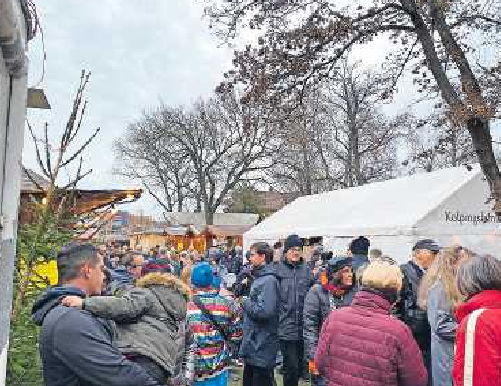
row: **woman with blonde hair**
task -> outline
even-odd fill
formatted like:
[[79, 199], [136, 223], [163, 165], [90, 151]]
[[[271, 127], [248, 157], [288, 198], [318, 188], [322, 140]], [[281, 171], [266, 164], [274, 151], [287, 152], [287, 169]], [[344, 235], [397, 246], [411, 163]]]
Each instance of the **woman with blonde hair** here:
[[314, 362], [321, 376], [325, 378], [328, 386], [365, 386], [369, 384], [373, 386], [425, 386], [427, 382], [427, 374], [419, 348], [408, 326], [390, 315], [390, 310], [395, 303], [402, 286], [402, 273], [397, 265], [381, 261], [374, 261], [369, 264], [362, 274], [362, 287], [355, 296], [351, 305], [331, 312], [323, 325]]
[[460, 246], [454, 246], [441, 249], [436, 259], [423, 278], [420, 288], [418, 301], [421, 308], [427, 311], [428, 320], [431, 328], [431, 348], [432, 376], [433, 384], [439, 386], [452, 386], [452, 371], [454, 355], [454, 344], [457, 327], [457, 322], [454, 316], [454, 312], [457, 306], [462, 302], [463, 298], [458, 289], [456, 281], [457, 272], [461, 263], [473, 256], [472, 252]]

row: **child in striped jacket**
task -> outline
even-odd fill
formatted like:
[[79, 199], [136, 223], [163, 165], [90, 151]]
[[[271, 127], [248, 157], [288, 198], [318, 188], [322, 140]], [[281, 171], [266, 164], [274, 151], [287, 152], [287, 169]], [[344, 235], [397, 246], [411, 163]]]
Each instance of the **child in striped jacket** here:
[[191, 276], [192, 292], [192, 299], [188, 305], [187, 320], [192, 340], [191, 353], [194, 364], [193, 368], [194, 372], [193, 377], [195, 386], [226, 386], [228, 382], [230, 361], [233, 348], [238, 345], [242, 337], [242, 331], [241, 316], [234, 309], [227, 298], [218, 294], [217, 290], [213, 288], [213, 272], [211, 266], [207, 263], [200, 263], [192, 268]]

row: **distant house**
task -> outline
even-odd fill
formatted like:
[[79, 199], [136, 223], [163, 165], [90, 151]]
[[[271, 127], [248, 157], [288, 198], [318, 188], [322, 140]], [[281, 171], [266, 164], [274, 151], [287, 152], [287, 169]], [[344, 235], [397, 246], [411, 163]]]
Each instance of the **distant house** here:
[[259, 215], [255, 214], [239, 213], [215, 213], [213, 225], [207, 225], [205, 221], [205, 213], [171, 213], [164, 214], [165, 221], [159, 223], [155, 226], [140, 232], [135, 232], [131, 237], [131, 245], [141, 245], [145, 249], [155, 248], [157, 245], [173, 247], [178, 250], [190, 248], [198, 249], [201, 253], [211, 246], [217, 244], [223, 244], [242, 245], [242, 238], [243, 234], [254, 226], [259, 221]]

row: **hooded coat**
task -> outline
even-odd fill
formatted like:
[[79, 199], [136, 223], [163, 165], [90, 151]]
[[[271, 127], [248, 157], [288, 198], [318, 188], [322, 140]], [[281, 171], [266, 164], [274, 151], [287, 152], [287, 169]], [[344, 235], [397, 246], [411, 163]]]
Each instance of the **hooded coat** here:
[[244, 315], [243, 328], [243, 337], [240, 348], [240, 354], [245, 363], [258, 367], [265, 368], [273, 368], [276, 363], [276, 357], [278, 350], [278, 302], [279, 290], [278, 283], [272, 266], [266, 265], [254, 271], [254, 275], [255, 279], [251, 287], [249, 297], [244, 300], [242, 306]]
[[124, 354], [142, 356], [152, 360], [170, 376], [176, 376], [180, 374], [184, 356], [186, 343], [186, 320], [187, 304], [190, 294], [189, 288], [177, 278], [169, 274], [151, 273], [138, 280], [135, 287], [120, 297], [98, 296], [85, 299], [84, 305], [85, 309], [100, 317], [114, 320], [117, 324], [118, 336], [117, 345]]
[[[493, 290], [487, 290], [475, 295], [466, 302], [458, 307], [456, 311], [456, 316], [460, 325], [457, 332], [456, 343], [456, 351], [453, 368], [453, 378], [455, 386], [489, 386], [498, 385], [501, 378], [501, 291]], [[467, 334], [467, 326], [470, 319], [474, 320], [477, 315], [476, 326], [471, 325], [473, 345], [468, 349], [466, 348]], [[467, 358], [471, 358], [472, 370], [472, 376], [469, 380], [465, 373]]]
[[315, 364], [321, 375], [326, 379], [328, 386], [425, 386], [427, 382], [427, 373], [418, 346], [414, 340], [410, 330], [404, 323], [389, 315], [391, 304], [389, 300], [374, 291], [366, 290], [361, 290], [355, 296], [351, 305], [332, 312], [323, 325], [315, 358]]
[[308, 265], [302, 260], [297, 264], [292, 264], [286, 261], [285, 257], [277, 264], [275, 274], [278, 280], [280, 293], [279, 312], [279, 327], [278, 334], [280, 340], [289, 341], [301, 341], [303, 338], [303, 310], [305, 298], [310, 288], [314, 283], [314, 277]]
[[82, 291], [74, 287], [58, 287], [47, 290], [35, 303], [32, 310], [32, 317], [34, 322], [41, 327], [39, 340], [45, 386], [154, 386], [158, 383], [152, 379], [140, 365], [127, 360], [114, 344], [116, 333], [115, 327], [113, 322], [94, 316], [88, 311], [63, 306], [59, 303], [63, 297], [70, 295], [86, 297]]

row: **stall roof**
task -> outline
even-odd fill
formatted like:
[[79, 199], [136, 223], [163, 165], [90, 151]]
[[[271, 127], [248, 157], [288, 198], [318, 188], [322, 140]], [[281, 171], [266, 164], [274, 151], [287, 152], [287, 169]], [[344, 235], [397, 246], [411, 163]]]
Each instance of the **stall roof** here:
[[333, 235], [342, 237], [362, 234], [369, 235], [387, 235], [412, 234], [419, 223], [450, 198], [471, 182], [479, 185], [474, 188], [465, 189], [466, 196], [459, 199], [464, 203], [485, 200], [486, 183], [483, 179], [479, 165], [474, 165], [470, 168], [462, 167], [444, 169], [428, 173], [423, 173], [347, 189], [337, 190], [321, 194], [306, 196], [297, 199], [244, 234], [245, 240], [270, 239], [279, 239], [293, 233], [306, 237]]
[[[214, 218], [213, 225], [220, 226], [252, 226], [256, 224], [259, 218], [259, 214], [237, 213], [215, 213]], [[205, 213], [190, 213], [182, 212], [178, 213], [174, 212], [165, 213], [165, 218], [171, 225], [192, 225], [198, 228], [206, 228]]]

